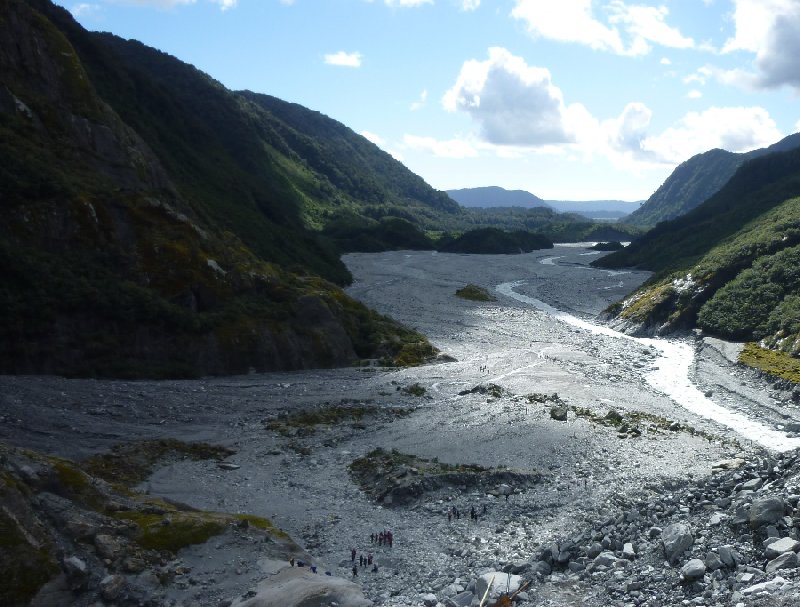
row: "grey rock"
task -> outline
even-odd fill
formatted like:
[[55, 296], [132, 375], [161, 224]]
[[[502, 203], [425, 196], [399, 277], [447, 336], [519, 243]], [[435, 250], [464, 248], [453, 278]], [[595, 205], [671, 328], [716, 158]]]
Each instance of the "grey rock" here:
[[464, 591], [453, 597], [451, 597], [445, 600], [444, 603], [447, 607], [469, 607], [473, 600], [474, 596], [472, 592], [468, 591]]
[[794, 552], [787, 552], [772, 560], [767, 563], [766, 570], [767, 574], [770, 574], [782, 569], [793, 569], [798, 567], [798, 555]]
[[751, 507], [750, 512], [749, 521], [752, 528], [756, 529], [766, 525], [777, 523], [784, 515], [784, 503], [782, 499], [775, 496], [771, 496], [754, 501]]
[[622, 555], [624, 559], [632, 560], [636, 557], [636, 553], [633, 547], [633, 543], [627, 542], [629, 543], [625, 543], [622, 551]]
[[612, 566], [616, 563], [617, 559], [614, 553], [609, 551], [607, 551], [602, 553], [595, 558], [593, 562], [593, 568], [607, 568]]
[[717, 554], [713, 552], [707, 554], [704, 562], [707, 569], [713, 571], [720, 569], [726, 566], [725, 565]]
[[742, 484], [741, 490], [755, 491], [762, 487], [764, 481], [760, 478], [754, 478]]
[[437, 596], [431, 593], [421, 595], [420, 599], [425, 607], [434, 607], [438, 602]]
[[732, 549], [728, 546], [722, 546], [718, 548], [719, 558], [725, 566], [729, 568], [732, 568], [736, 566], [736, 562], [733, 553]]
[[587, 550], [587, 556], [591, 559], [596, 558], [604, 549], [602, 545], [598, 542], [594, 542]]
[[568, 408], [564, 405], [555, 405], [550, 410], [550, 417], [555, 420], [567, 422], [568, 418]]
[[120, 575], [108, 575], [100, 581], [100, 593], [103, 598], [110, 601], [114, 601], [119, 598], [126, 586], [126, 579]]
[[694, 542], [694, 538], [689, 527], [684, 523], [674, 523], [664, 529], [662, 535], [662, 540], [665, 558], [671, 563], [675, 563], [679, 558]]
[[800, 547], [800, 543], [792, 538], [788, 537], [784, 537], [773, 542], [768, 545], [765, 550], [764, 556], [769, 560], [773, 559], [787, 552], [797, 552]]
[[691, 559], [681, 568], [681, 576], [686, 581], [692, 581], [700, 579], [705, 575], [706, 567], [703, 561], [699, 559]]
[[549, 575], [553, 572], [550, 564], [543, 560], [533, 563], [531, 569], [531, 573], [540, 575], [545, 576]]

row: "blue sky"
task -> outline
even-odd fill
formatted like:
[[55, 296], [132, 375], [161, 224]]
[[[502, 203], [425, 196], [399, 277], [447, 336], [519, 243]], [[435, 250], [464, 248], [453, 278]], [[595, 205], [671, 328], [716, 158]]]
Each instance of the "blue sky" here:
[[546, 199], [646, 199], [682, 160], [716, 147], [739, 152], [766, 146], [800, 129], [800, 0], [494, 0], [98, 0], [61, 2], [84, 27], [142, 41], [198, 67], [228, 87], [271, 94], [324, 113], [369, 138], [439, 189], [497, 185], [510, 189], [524, 189]]

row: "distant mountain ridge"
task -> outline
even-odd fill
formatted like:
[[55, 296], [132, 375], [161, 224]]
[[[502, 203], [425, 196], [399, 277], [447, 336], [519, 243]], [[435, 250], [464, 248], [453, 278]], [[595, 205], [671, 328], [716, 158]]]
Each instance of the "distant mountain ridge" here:
[[525, 190], [509, 190], [496, 186], [447, 190], [447, 194], [461, 206], [469, 208], [541, 207], [550, 208], [558, 212], [579, 214], [589, 217], [611, 217], [618, 218], [630, 213], [639, 207], [641, 201], [631, 202], [616, 200], [568, 201], [545, 200]]
[[676, 218], [690, 211], [708, 199], [725, 185], [743, 163], [770, 153], [786, 151], [800, 147], [800, 132], [789, 136], [768, 147], [745, 153], [733, 153], [718, 148], [694, 156], [677, 167], [667, 179], [640, 208], [626, 218], [626, 222], [636, 225], [651, 226], [659, 222]]
[[550, 207], [545, 201], [531, 193], [523, 190], [509, 190], [496, 186], [481, 187], [447, 190], [446, 193], [461, 206], [489, 208], [502, 207]]

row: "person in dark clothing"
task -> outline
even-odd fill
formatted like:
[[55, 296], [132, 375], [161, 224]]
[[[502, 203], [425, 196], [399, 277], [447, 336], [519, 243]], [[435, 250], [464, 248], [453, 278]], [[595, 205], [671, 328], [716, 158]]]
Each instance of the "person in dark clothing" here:
[[357, 577], [357, 566], [354, 564], [352, 568], [352, 573], [353, 577]]
[[351, 548], [351, 562], [355, 563], [356, 551], [357, 553], [356, 548]]

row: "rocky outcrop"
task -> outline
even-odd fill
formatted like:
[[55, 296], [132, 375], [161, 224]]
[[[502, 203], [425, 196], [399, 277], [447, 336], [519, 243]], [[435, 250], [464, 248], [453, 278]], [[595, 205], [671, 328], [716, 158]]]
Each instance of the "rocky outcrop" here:
[[[75, 463], [0, 444], [0, 578], [0, 604], [8, 607], [107, 604], [126, 606], [179, 604], [302, 607], [319, 604], [320, 599], [336, 601], [342, 607], [370, 607], [357, 584], [304, 567], [290, 567], [289, 559], [309, 565], [311, 557], [265, 519], [247, 515], [229, 515], [197, 511], [190, 508], [126, 490], [120, 492], [101, 479], [87, 475]], [[257, 591], [250, 589], [254, 579], [264, 582]]]

